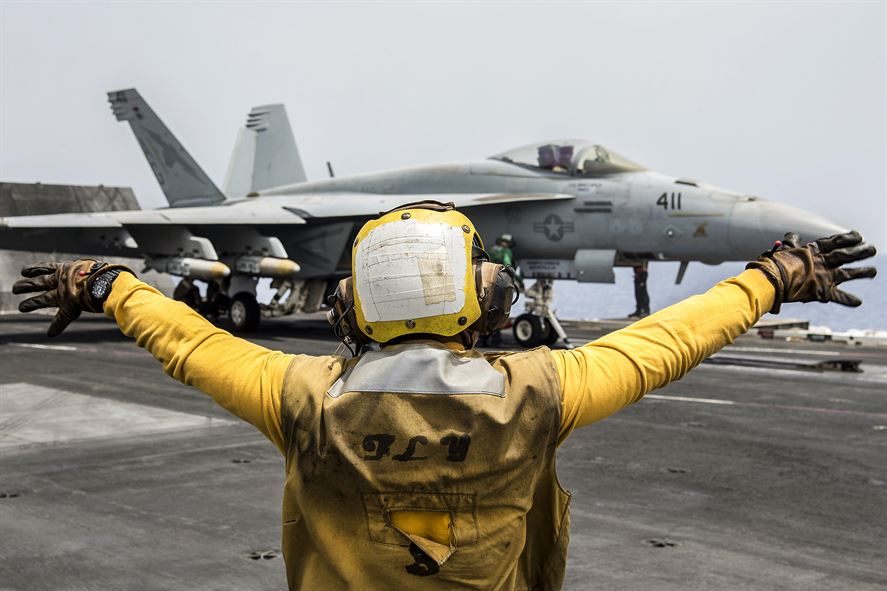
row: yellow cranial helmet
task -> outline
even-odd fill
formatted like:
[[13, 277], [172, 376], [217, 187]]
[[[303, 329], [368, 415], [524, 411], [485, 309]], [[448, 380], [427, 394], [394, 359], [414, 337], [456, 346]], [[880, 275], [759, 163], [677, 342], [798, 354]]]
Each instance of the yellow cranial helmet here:
[[401, 336], [412, 334], [456, 335], [474, 324], [481, 315], [473, 258], [483, 251], [483, 244], [472, 222], [449, 204], [422, 202], [401, 207], [366, 223], [357, 235], [352, 252], [353, 297], [356, 328], [373, 341], [384, 343]]

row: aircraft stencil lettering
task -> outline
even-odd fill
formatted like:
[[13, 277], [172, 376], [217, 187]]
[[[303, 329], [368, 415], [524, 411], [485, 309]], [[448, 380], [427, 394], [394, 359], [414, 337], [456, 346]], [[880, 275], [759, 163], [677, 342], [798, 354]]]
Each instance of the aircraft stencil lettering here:
[[[845, 231], [835, 224], [803, 210], [688, 179], [671, 177], [648, 169], [600, 145], [583, 140], [556, 140], [530, 144], [477, 161], [307, 181], [283, 105], [264, 105], [251, 110], [245, 126], [240, 129], [222, 192], [133, 88], [108, 94], [116, 118], [129, 123], [169, 202], [165, 209], [0, 218], [0, 248], [44, 252], [85, 252], [93, 255], [144, 257], [146, 267], [183, 276], [175, 295], [209, 316], [226, 312], [236, 330], [254, 330], [261, 317], [320, 310], [339, 279], [351, 273], [350, 249], [359, 228], [367, 220], [396, 206], [425, 199], [452, 202], [470, 216], [488, 245], [505, 232], [515, 237], [514, 255], [524, 277], [538, 279], [525, 293], [527, 312], [515, 321], [514, 331], [519, 343], [530, 346], [568, 340], [552, 311], [554, 278], [587, 282], [614, 282], [614, 266], [637, 266], [650, 261], [681, 261], [679, 279], [691, 260], [709, 264], [749, 260], [787, 231], [796, 231], [806, 240]], [[255, 298], [256, 282], [269, 276], [276, 291], [270, 303], [260, 305]], [[193, 281], [207, 281], [207, 297], [200, 296]]]

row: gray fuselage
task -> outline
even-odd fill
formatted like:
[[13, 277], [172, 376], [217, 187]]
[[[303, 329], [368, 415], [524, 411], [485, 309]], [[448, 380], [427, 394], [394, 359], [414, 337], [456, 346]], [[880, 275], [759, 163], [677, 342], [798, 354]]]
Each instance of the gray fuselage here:
[[325, 193], [332, 199], [339, 193], [400, 194], [446, 195], [456, 193], [499, 193], [522, 194], [554, 193], [574, 195], [575, 199], [514, 203], [466, 208], [487, 243], [506, 232], [516, 237], [515, 255], [519, 259], [550, 259], [573, 260], [579, 250], [616, 250], [616, 265], [629, 265], [641, 260], [698, 261], [711, 264], [753, 258], [788, 231], [798, 231], [805, 241], [844, 230], [839, 226], [803, 210], [693, 181], [678, 179], [648, 170], [621, 172], [590, 177], [571, 176], [565, 173], [530, 170], [522, 166], [490, 159], [471, 163], [423, 167], [296, 184], [261, 192], [261, 197]]

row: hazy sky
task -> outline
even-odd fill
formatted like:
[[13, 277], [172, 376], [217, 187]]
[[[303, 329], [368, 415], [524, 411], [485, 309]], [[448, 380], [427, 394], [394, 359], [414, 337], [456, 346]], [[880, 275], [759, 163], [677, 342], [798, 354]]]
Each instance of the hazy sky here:
[[885, 2], [633, 3], [321, 3], [22, 3], [0, 0], [0, 180], [132, 186], [144, 208], [164, 204], [162, 194], [127, 125], [114, 121], [105, 99], [105, 91], [135, 86], [218, 185], [222, 183], [235, 135], [252, 105], [285, 102], [310, 179], [325, 177], [325, 161], [331, 159], [339, 175], [430, 163], [476, 159], [518, 145], [553, 137], [589, 138], [660, 172], [690, 177], [805, 208], [861, 230], [872, 241], [887, 249], [887, 162], [885, 126], [887, 63]]

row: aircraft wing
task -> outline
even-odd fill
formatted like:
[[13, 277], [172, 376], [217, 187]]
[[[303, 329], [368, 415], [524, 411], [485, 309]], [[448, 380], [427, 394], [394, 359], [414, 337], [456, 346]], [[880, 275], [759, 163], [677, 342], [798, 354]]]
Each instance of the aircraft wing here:
[[24, 216], [0, 218], [0, 228], [111, 228], [135, 225], [196, 225], [291, 224], [305, 224], [305, 220], [294, 213], [278, 206], [269, 206], [264, 204], [256, 206], [242, 202], [236, 207], [213, 206], [150, 210], [145, 210]]
[[98, 255], [133, 256], [193, 256], [215, 260], [222, 253], [236, 253], [254, 248], [282, 255], [283, 248], [268, 246], [268, 236], [259, 233], [255, 228], [272, 226], [281, 227], [305, 225], [305, 219], [277, 205], [258, 201], [254, 203], [240, 202], [227, 206], [184, 207], [167, 209], [24, 216], [0, 218], [0, 249], [21, 250], [41, 252], [74, 252]]
[[442, 202], [453, 202], [458, 209], [485, 206], [492, 206], [524, 202], [575, 199], [575, 195], [552, 193], [514, 194], [510, 193], [460, 194], [375, 194], [346, 192], [317, 194], [268, 196], [268, 200], [280, 200], [286, 210], [296, 214], [310, 222], [316, 218], [371, 217], [405, 204], [431, 199]]
[[432, 198], [444, 202], [452, 201], [460, 208], [499, 206], [509, 203], [571, 199], [571, 194], [401, 194], [391, 195], [344, 192], [336, 193], [262, 196], [227, 202], [221, 205], [147, 210], [26, 216], [0, 218], [0, 249], [42, 252], [74, 252], [99, 256], [124, 256], [154, 258], [173, 257], [192, 257], [210, 260], [227, 260], [254, 253], [297, 261], [307, 276], [322, 276], [333, 273], [357, 226], [367, 219], [404, 204]]
[[[283, 225], [304, 224], [312, 218], [342, 218], [374, 216], [404, 204], [430, 199], [443, 202], [453, 202], [457, 208], [497, 205], [522, 202], [574, 199], [575, 195], [548, 193], [522, 194], [490, 193], [480, 194], [378, 194], [344, 192], [336, 193], [279, 195], [239, 200], [223, 206], [187, 207], [163, 209], [19, 216], [0, 218], [0, 231], [11, 229], [51, 229], [56, 228], [85, 229], [117, 228], [136, 225], [186, 226], [231, 225]], [[6, 246], [7, 240], [2, 240], [0, 248], [15, 249], [14, 245]]]

